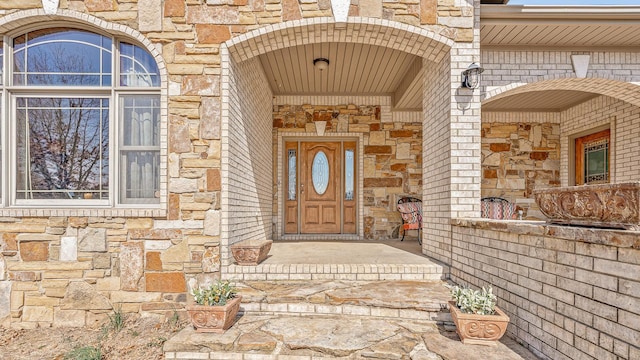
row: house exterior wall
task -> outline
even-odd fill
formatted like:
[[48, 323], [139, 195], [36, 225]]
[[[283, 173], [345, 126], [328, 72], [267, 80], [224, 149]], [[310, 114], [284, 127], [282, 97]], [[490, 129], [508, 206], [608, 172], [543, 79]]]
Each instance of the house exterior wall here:
[[559, 113], [499, 112], [482, 112], [482, 197], [502, 197], [515, 204], [523, 211], [523, 218], [544, 219], [534, 199], [532, 191], [537, 188], [560, 186], [560, 157], [561, 153]]
[[640, 270], [640, 252], [637, 248], [638, 233], [630, 232], [514, 223], [506, 227], [502, 223], [487, 221], [459, 220], [453, 225], [453, 260], [451, 264], [451, 277], [455, 282], [480, 287], [492, 284], [500, 306], [510, 317], [508, 335], [518, 340], [543, 359], [565, 360], [586, 359], [634, 359], [640, 357], [640, 351], [637, 346], [640, 342], [638, 307], [640, 303], [640, 284], [636, 275]]
[[481, 62], [486, 71], [482, 75], [483, 86], [487, 92], [499, 87], [520, 83], [529, 83], [545, 79], [549, 79], [569, 73], [574, 74], [571, 58], [571, 54], [590, 55], [589, 70], [587, 76], [596, 77], [601, 77], [623, 81], [636, 82], [640, 81], [640, 53], [613, 51], [608, 52], [596, 51], [592, 52], [586, 51], [575, 52], [569, 51], [537, 51], [515, 50], [503, 51], [493, 49], [481, 51]]
[[[640, 156], [637, 150], [640, 145], [640, 107], [606, 96], [600, 96], [561, 113], [562, 121], [561, 133], [565, 135], [561, 139], [561, 148], [569, 149], [569, 141], [573, 135], [603, 126], [609, 126], [611, 131], [611, 162], [610, 166], [611, 172], [611, 182], [627, 182], [640, 180]], [[563, 185], [569, 185], [569, 151], [562, 151], [562, 163], [561, 172]]]
[[397, 200], [403, 196], [421, 197], [422, 183], [422, 124], [418, 122], [398, 122], [382, 121], [382, 106], [378, 105], [274, 105], [273, 127], [283, 135], [305, 132], [311, 135], [316, 135], [316, 121], [327, 121], [324, 137], [329, 137], [338, 133], [362, 133], [363, 145], [363, 154], [359, 154], [363, 162], [363, 174], [358, 175], [363, 179], [363, 213], [359, 218], [363, 218], [363, 238], [381, 240], [397, 238], [402, 221], [396, 207]]
[[[236, 126], [223, 128], [222, 152], [225, 163], [221, 169], [229, 176], [222, 176], [229, 182], [224, 184], [227, 191], [223, 200], [223, 206], [233, 210], [233, 216], [227, 216], [223, 227], [226, 232], [224, 238], [228, 245], [244, 240], [258, 240], [271, 238], [272, 230], [272, 211], [273, 203], [271, 175], [273, 170], [272, 165], [271, 124], [272, 94], [267, 80], [257, 57], [238, 64], [230, 58], [229, 75], [229, 122], [234, 122]], [[228, 252], [223, 252], [222, 257], [224, 265], [230, 257]], [[205, 232], [209, 229], [205, 222]]]
[[[80, 27], [113, 33], [141, 44], [157, 57], [162, 73], [162, 156], [166, 165], [161, 205], [158, 209], [31, 209], [1, 208], [0, 319], [17, 327], [94, 325], [105, 319], [116, 303], [126, 312], [158, 312], [173, 311], [186, 301], [189, 286], [218, 277], [228, 255], [223, 249], [240, 236], [231, 234], [239, 228], [228, 216], [233, 200], [259, 208], [260, 215], [245, 214], [253, 225], [243, 235], [254, 236], [270, 232], [272, 184], [256, 178], [264, 174], [270, 175], [272, 161], [269, 156], [251, 160], [265, 164], [253, 168], [240, 160], [238, 169], [253, 170], [252, 175], [225, 182], [233, 177], [228, 155], [234, 149], [230, 139], [248, 142], [257, 140], [257, 149], [271, 152], [271, 112], [267, 107], [269, 92], [248, 92], [254, 81], [264, 90], [263, 75], [254, 72], [255, 62], [223, 64], [232, 58], [223, 43], [257, 29], [293, 20], [324, 18], [308, 24], [332, 23], [331, 1], [306, 2], [233, 0], [224, 3], [183, 0], [149, 0], [61, 1], [56, 14], [45, 14], [40, 0], [0, 2], [0, 34], [16, 33], [32, 25], [77, 23]], [[380, 37], [371, 37], [374, 43], [394, 29], [411, 38], [411, 46], [421, 43], [419, 30], [432, 33], [430, 61], [439, 61], [442, 49], [455, 45], [453, 56], [440, 62], [439, 69], [447, 72], [439, 79], [439, 89], [447, 92], [457, 86], [449, 81], [478, 57], [478, 0], [435, 0], [387, 2], [375, 0], [350, 6], [350, 14], [367, 29], [374, 26], [380, 29]], [[250, 108], [259, 118], [251, 118], [251, 125], [263, 125], [244, 134], [235, 124], [222, 121], [224, 114], [236, 114]], [[437, 101], [439, 128], [446, 128], [450, 95], [429, 98]], [[452, 197], [445, 194], [448, 188], [437, 188], [441, 196], [440, 206], [449, 208]], [[457, 211], [474, 211], [474, 205], [453, 204]], [[315, 31], [321, 28], [310, 26], [299, 34], [304, 39]], [[445, 165], [439, 175], [443, 182], [449, 182]], [[259, 194], [257, 202], [247, 200], [252, 190]], [[479, 125], [477, 110], [469, 119]], [[439, 222], [445, 231], [444, 214]], [[436, 136], [447, 136], [446, 130]], [[431, 140], [447, 141], [432, 136]], [[230, 83], [239, 85], [231, 90]]]
[[[489, 133], [483, 132], [483, 196], [502, 196], [522, 207], [531, 218], [544, 218], [538, 211], [531, 194], [533, 188], [573, 184], [572, 165], [573, 151], [571, 143], [578, 134], [583, 135], [598, 128], [609, 127], [611, 131], [611, 182], [637, 181], [639, 177], [638, 158], [632, 149], [639, 145], [637, 114], [640, 109], [628, 96], [638, 90], [626, 87], [631, 82], [640, 81], [639, 53], [633, 52], [619, 52], [526, 51], [522, 50], [502, 51], [493, 50], [482, 51], [483, 66], [487, 69], [483, 74], [483, 84], [491, 102], [491, 94], [497, 91], [508, 91], [525, 84], [539, 84], [538, 91], [555, 89], [555, 80], [575, 78], [571, 57], [572, 54], [591, 55], [588, 76], [573, 85], [562, 85], [564, 89], [605, 94], [570, 108], [555, 112], [483, 112], [483, 129], [501, 127], [505, 137], [513, 137], [514, 140], [488, 138]], [[521, 138], [520, 130], [511, 132], [505, 127], [496, 123], [511, 122], [519, 128], [530, 126], [534, 130], [543, 124], [540, 129], [552, 129], [548, 136], [543, 130], [544, 142], [551, 147], [540, 147], [529, 154], [530, 161], [500, 161], [491, 149], [504, 148], [503, 156], [510, 152], [516, 140]], [[508, 151], [505, 145], [490, 144], [512, 142]], [[524, 171], [514, 172], [517, 167]], [[555, 127], [559, 125], [559, 135]]]

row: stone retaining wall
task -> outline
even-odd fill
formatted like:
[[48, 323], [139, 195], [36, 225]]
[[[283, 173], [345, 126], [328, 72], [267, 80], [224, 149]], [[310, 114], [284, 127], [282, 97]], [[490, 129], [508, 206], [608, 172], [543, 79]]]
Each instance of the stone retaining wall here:
[[499, 299], [497, 304], [512, 318], [507, 332], [543, 359], [565, 360], [588, 359], [640, 359], [640, 280], [640, 232], [549, 226], [539, 223], [530, 223], [463, 219], [452, 221], [453, 233], [451, 260], [451, 277], [455, 282], [479, 287], [491, 284]]

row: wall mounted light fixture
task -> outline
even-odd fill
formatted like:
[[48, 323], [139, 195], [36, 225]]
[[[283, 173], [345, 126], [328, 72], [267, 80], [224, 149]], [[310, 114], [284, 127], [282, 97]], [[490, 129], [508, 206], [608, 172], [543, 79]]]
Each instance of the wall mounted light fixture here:
[[313, 60], [314, 67], [319, 70], [322, 71], [326, 70], [328, 68], [329, 64], [330, 63], [328, 59], [324, 58], [317, 58]]
[[485, 69], [478, 64], [474, 62], [468, 68], [462, 72], [462, 85], [470, 89], [476, 89], [480, 84], [481, 74]]

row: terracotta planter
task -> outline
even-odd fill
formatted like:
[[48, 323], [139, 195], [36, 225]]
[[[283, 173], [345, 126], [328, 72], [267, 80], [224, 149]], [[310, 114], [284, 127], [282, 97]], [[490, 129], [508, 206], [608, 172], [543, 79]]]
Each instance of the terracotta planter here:
[[503, 311], [496, 307], [496, 314], [492, 315], [480, 315], [463, 313], [456, 305], [455, 301], [449, 301], [449, 306], [451, 315], [456, 326], [456, 331], [460, 338], [463, 344], [471, 344], [495, 346], [497, 341], [503, 336], [506, 331], [508, 323], [510, 319]]
[[270, 250], [272, 244], [272, 240], [245, 240], [231, 245], [232, 254], [238, 265], [257, 265], [266, 258]]
[[189, 314], [192, 323], [197, 332], [212, 333], [222, 333], [233, 325], [235, 319], [240, 307], [241, 300], [241, 296], [238, 296], [228, 301], [226, 305], [221, 306], [193, 305], [187, 305], [186, 308]]
[[594, 227], [617, 228], [631, 230], [640, 230], [640, 182], [628, 183], [588, 185], [539, 189], [533, 191], [536, 202], [544, 214], [549, 218], [548, 222], [558, 224], [565, 224]]

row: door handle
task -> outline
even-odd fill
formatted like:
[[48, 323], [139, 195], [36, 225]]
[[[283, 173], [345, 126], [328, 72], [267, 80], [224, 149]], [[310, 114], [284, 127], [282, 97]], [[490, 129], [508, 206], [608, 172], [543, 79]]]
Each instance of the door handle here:
[[304, 193], [304, 184], [300, 184], [300, 189], [301, 187], [300, 193]]

